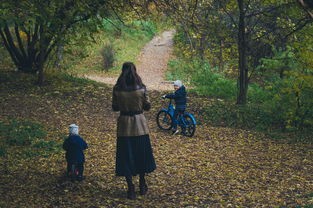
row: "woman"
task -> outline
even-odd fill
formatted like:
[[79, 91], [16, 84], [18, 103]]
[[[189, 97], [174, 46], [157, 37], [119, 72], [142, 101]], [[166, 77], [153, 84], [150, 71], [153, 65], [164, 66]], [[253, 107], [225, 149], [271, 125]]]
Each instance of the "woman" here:
[[113, 111], [120, 111], [120, 115], [117, 122], [117, 138], [116, 161], [116, 176], [125, 176], [128, 187], [127, 196], [130, 199], [135, 199], [136, 197], [134, 185], [132, 181], [132, 176], [140, 175], [139, 182], [140, 194], [143, 195], [147, 193], [148, 188], [145, 179], [145, 173], [150, 173], [156, 169], [155, 161], [153, 155], [149, 135], [149, 131], [146, 119], [143, 113], [144, 110], [149, 110], [151, 106], [148, 98], [146, 94], [146, 88], [137, 72], [134, 64], [130, 62], [125, 62], [122, 67], [122, 71], [113, 89], [112, 106]]

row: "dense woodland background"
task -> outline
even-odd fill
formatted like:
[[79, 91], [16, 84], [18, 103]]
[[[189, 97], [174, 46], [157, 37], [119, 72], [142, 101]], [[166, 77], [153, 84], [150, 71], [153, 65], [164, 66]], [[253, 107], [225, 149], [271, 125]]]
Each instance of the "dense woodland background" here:
[[[0, 137], [1, 175], [0, 207], [23, 207], [28, 196], [35, 199], [31, 206], [37, 207], [45, 198], [38, 190], [43, 190], [60, 200], [59, 205], [47, 200], [45, 207], [64, 207], [83, 203], [86, 207], [117, 206], [139, 206], [146, 207], [158, 202], [155, 206], [195, 206], [204, 207], [208, 205], [215, 207], [258, 207], [263, 205], [271, 207], [312, 207], [312, 171], [313, 88], [313, 3], [309, 0], [224, 0], [220, 1], [182, 0], [161, 1], [147, 0], [112, 1], [96, 0], [56, 0], [46, 1], [28, 0], [22, 1], [2, 0], [0, 7], [0, 33], [1, 37], [0, 56]], [[114, 116], [110, 109], [110, 96], [111, 90], [108, 86], [80, 78], [85, 74], [118, 75], [123, 61], [135, 61], [144, 45], [156, 35], [168, 29], [176, 29], [173, 58], [169, 61], [166, 76], [168, 80], [182, 79], [189, 87], [189, 111], [195, 114], [199, 124], [196, 137], [188, 141], [180, 137], [176, 142], [165, 133], [152, 130], [152, 137], [159, 139], [154, 144], [157, 150], [160, 170], [153, 182], [156, 192], [167, 193], [159, 196], [155, 194], [143, 201], [131, 203], [123, 200], [122, 192], [108, 190], [103, 185], [123, 187], [123, 183], [114, 178], [102, 179], [100, 173], [109, 172], [113, 177], [114, 159]], [[64, 168], [57, 165], [61, 163], [63, 153], [61, 149], [62, 140], [66, 135], [68, 122], [82, 122], [82, 131], [95, 148], [90, 150], [88, 158], [101, 166], [88, 165], [90, 181], [82, 185], [66, 183], [58, 177]], [[165, 172], [179, 175], [188, 172], [188, 182], [178, 181], [176, 177], [169, 181], [174, 189], [167, 189]], [[154, 126], [154, 113], [163, 106], [159, 99], [161, 92], [153, 92], [154, 109], [147, 115]], [[221, 170], [201, 167], [197, 161], [205, 164], [212, 159]], [[182, 146], [179, 150], [180, 158], [173, 151], [173, 143]], [[185, 165], [175, 167], [181, 158], [187, 161]], [[247, 171], [247, 164], [256, 167], [255, 171]], [[36, 177], [48, 177], [46, 184]], [[24, 180], [29, 180], [28, 187], [22, 186]], [[101, 200], [90, 196], [100, 194]], [[208, 179], [208, 175], [216, 175], [215, 179]], [[216, 191], [205, 192], [213, 186]], [[194, 188], [195, 192], [188, 191], [188, 186]], [[193, 171], [198, 171], [200, 175], [192, 175]], [[104, 156], [110, 159], [101, 162]], [[56, 195], [61, 190], [64, 196]], [[225, 162], [226, 157], [233, 163]], [[97, 149], [97, 145], [107, 151]], [[21, 187], [21, 195], [16, 194]], [[104, 190], [103, 194], [95, 190]], [[105, 128], [102, 123], [109, 123]], [[89, 105], [93, 102], [93, 110]], [[89, 187], [88, 183], [97, 188]], [[72, 119], [77, 114], [77, 120]], [[195, 149], [193, 153], [188, 149]]]

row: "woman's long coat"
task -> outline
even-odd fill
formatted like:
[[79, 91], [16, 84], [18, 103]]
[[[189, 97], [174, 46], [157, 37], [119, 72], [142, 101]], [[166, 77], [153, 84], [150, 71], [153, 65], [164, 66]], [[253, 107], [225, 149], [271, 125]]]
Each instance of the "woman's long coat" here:
[[117, 122], [117, 136], [120, 137], [127, 136], [125, 137], [134, 136], [138, 136], [145, 135], [149, 134], [149, 130], [148, 126], [147, 121], [143, 113], [144, 110], [149, 110], [151, 105], [148, 97], [146, 93], [146, 89], [144, 87], [140, 88], [133, 89], [127, 90], [120, 90], [115, 87], [113, 88], [112, 105], [112, 109], [115, 111], [120, 111], [120, 115]]

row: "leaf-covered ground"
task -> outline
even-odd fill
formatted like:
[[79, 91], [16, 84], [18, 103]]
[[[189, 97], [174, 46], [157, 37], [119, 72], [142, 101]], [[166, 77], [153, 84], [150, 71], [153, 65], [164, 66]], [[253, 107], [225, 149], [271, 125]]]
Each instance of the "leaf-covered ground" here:
[[[48, 133], [46, 140], [54, 140], [60, 145], [67, 134], [69, 124], [74, 123], [80, 125], [80, 133], [90, 145], [86, 153], [85, 171], [86, 179], [81, 183], [65, 181], [64, 174], [66, 165], [63, 150], [52, 152], [46, 156], [26, 156], [22, 154], [23, 147], [10, 147], [7, 156], [8, 174], [4, 170], [5, 159], [0, 157], [0, 207], [138, 207], [285, 207], [308, 206], [313, 204], [313, 151], [312, 144], [294, 143], [283, 140], [276, 141], [261, 134], [244, 130], [237, 129], [212, 127], [202, 122], [193, 138], [187, 138], [180, 135], [172, 136], [167, 132], [160, 131], [156, 126], [155, 117], [158, 110], [166, 103], [159, 99], [161, 94], [155, 91], [151, 92], [152, 110], [146, 113], [151, 131], [151, 139], [157, 164], [157, 170], [147, 176], [149, 191], [146, 196], [139, 196], [133, 201], [126, 199], [126, 184], [123, 178], [114, 176], [115, 152], [115, 122], [118, 114], [111, 112], [111, 88], [90, 82], [78, 81], [74, 79], [50, 78], [51, 82], [41, 88], [33, 85], [32, 80], [28, 76], [16, 74], [8, 76], [2, 73], [0, 79], [0, 120], [4, 122], [11, 118], [26, 119], [41, 123]], [[205, 106], [209, 103], [203, 98], [191, 97], [189, 106]]]

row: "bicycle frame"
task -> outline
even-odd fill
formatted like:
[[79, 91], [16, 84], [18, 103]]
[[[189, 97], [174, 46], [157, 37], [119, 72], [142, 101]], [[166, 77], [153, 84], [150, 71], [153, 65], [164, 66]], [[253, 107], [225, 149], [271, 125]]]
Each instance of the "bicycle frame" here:
[[192, 114], [187, 112], [181, 113], [178, 112], [177, 119], [173, 116], [175, 116], [175, 108], [172, 102], [172, 99], [170, 99], [169, 103], [167, 108], [162, 108], [157, 114], [157, 124], [160, 129], [165, 130], [169, 130], [176, 126], [176, 123], [180, 128], [181, 126], [182, 133], [183, 135], [191, 137], [194, 135], [196, 127], [196, 122], [195, 118]]
[[174, 118], [175, 108], [172, 102], [173, 99], [169, 99], [170, 101], [168, 105], [168, 108], [167, 109], [163, 108], [162, 110], [164, 110], [168, 112], [171, 116], [173, 120], [176, 120], [177, 124], [180, 126], [185, 127], [186, 125], [186, 124], [183, 118], [181, 117], [184, 115], [189, 115], [196, 126], [196, 124], [197, 124], [195, 119], [193, 115], [193, 114], [186, 112], [183, 113], [185, 114], [180, 114], [178, 115], [177, 120]]
[[194, 116], [193, 115], [193, 114], [186, 112], [184, 114], [180, 114], [178, 118], [178, 125], [185, 127], [186, 125], [185, 118], [184, 120], [182, 116], [187, 115], [189, 115], [195, 125], [197, 124]]
[[172, 103], [172, 99], [171, 98], [167, 109], [163, 109], [166, 110], [172, 117], [173, 119], [174, 117], [175, 108], [174, 105]]

